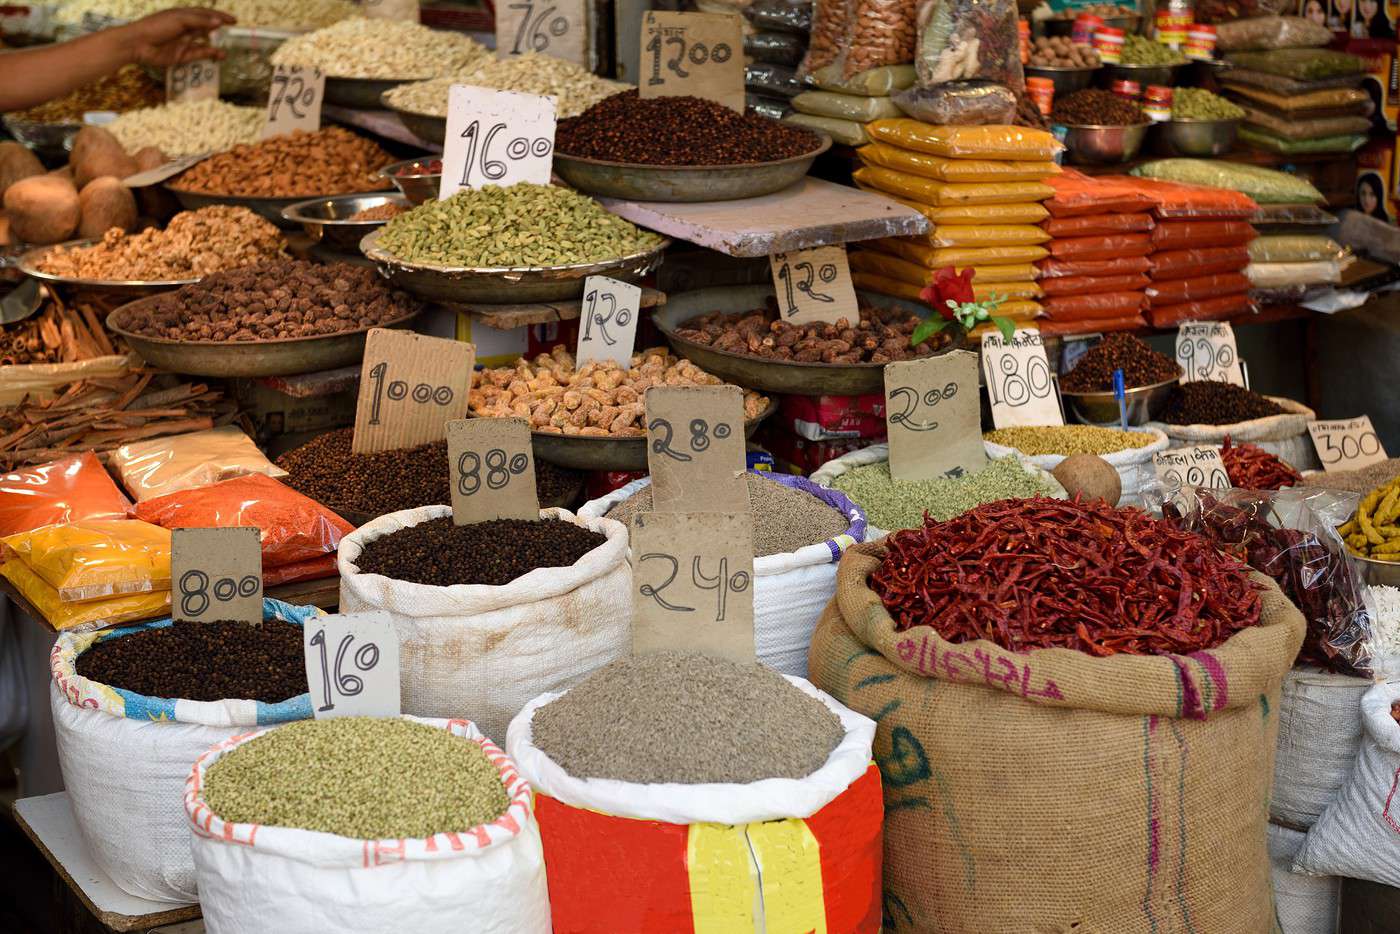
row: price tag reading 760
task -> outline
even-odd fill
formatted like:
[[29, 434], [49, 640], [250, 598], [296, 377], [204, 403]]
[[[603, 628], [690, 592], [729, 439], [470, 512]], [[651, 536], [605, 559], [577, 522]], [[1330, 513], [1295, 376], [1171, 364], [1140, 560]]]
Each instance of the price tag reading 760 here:
[[1388, 456], [1367, 414], [1356, 418], [1341, 420], [1319, 420], [1308, 423], [1308, 429], [1324, 471], [1353, 470], [1386, 460]]
[[589, 29], [586, 8], [582, 0], [517, 0], [517, 2], [499, 2], [495, 4], [496, 16], [497, 55], [502, 58], [532, 52], [566, 60], [585, 67], [589, 65], [587, 50]]
[[702, 510], [720, 512], [748, 513], [750, 509], [747, 483], [742, 390], [735, 386], [663, 386], [650, 388], [644, 396], [648, 449], [648, 465], [653, 485], [653, 510], [660, 512], [684, 512]]
[[352, 449], [356, 454], [410, 447], [444, 439], [447, 421], [466, 417], [475, 350], [471, 344], [398, 330], [375, 328], [368, 333], [358, 392]]
[[179, 528], [172, 531], [171, 583], [172, 617], [178, 621], [200, 622], [231, 621], [254, 623], [262, 621], [262, 580], [261, 531], [253, 527], [230, 527], [226, 528]]
[[276, 65], [271, 80], [265, 123], [262, 133], [263, 139], [296, 131], [314, 132], [320, 128], [322, 103], [326, 76], [318, 69], [300, 66]]
[[303, 646], [307, 680], [316, 719], [350, 716], [394, 717], [400, 715], [400, 654], [397, 633], [387, 614], [381, 611], [321, 616], [305, 624]]
[[650, 11], [645, 14], [641, 37], [640, 69], [644, 77], [639, 86], [641, 98], [689, 95], [712, 100], [740, 112], [744, 111], [744, 74], [742, 29], [739, 15]]
[[632, 521], [630, 537], [633, 585], [634, 654], [666, 650], [695, 651], [742, 661], [754, 661], [752, 519], [740, 514], [653, 512], [637, 514]]
[[549, 184], [556, 125], [555, 98], [455, 84], [450, 87], [442, 174], [438, 198], [445, 199], [460, 189], [493, 185], [508, 186], [521, 182]]

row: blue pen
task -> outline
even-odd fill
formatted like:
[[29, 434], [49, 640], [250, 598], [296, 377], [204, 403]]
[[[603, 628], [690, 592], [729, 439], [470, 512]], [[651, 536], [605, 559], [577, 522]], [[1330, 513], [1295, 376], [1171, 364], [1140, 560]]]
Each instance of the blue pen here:
[[1126, 408], [1126, 395], [1124, 375], [1122, 369], [1114, 369], [1113, 378], [1113, 391], [1118, 404], [1120, 419], [1120, 427], [1125, 431], [1129, 428]]

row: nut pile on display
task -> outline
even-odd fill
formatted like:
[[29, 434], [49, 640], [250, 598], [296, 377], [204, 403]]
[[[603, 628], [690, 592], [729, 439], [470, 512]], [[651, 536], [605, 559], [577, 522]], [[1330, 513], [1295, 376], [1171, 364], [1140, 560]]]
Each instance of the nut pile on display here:
[[1100, 65], [1099, 54], [1089, 47], [1074, 44], [1068, 36], [1050, 37], [1042, 36], [1034, 39], [1028, 65], [1034, 67], [1079, 68], [1094, 68]]
[[607, 540], [604, 535], [567, 521], [550, 518], [536, 520], [500, 519], [458, 526], [451, 516], [443, 516], [390, 532], [366, 543], [354, 564], [360, 572], [418, 584], [444, 587], [465, 584], [501, 586], [539, 568], [569, 567]]
[[172, 180], [171, 187], [198, 193], [252, 197], [309, 197], [379, 190], [392, 184], [377, 175], [377, 171], [396, 160], [373, 142], [340, 127], [328, 127], [310, 133], [298, 131], [235, 147], [201, 162]]
[[262, 107], [239, 106], [216, 99], [182, 101], [130, 111], [105, 127], [131, 154], [147, 147], [154, 147], [169, 158], [223, 151], [239, 145], [258, 141], [265, 119], [265, 113]]
[[416, 22], [355, 17], [286, 41], [272, 54], [273, 65], [295, 65], [317, 67], [330, 77], [393, 79], [423, 79], [462, 73], [491, 54], [485, 47], [459, 32], [434, 30]]
[[385, 325], [419, 310], [417, 301], [403, 292], [391, 289], [373, 270], [345, 263], [319, 264], [284, 260], [215, 273], [198, 283], [160, 295], [128, 316], [127, 325], [132, 331], [144, 335], [182, 341], [253, 341], [326, 335]]
[[[477, 416], [527, 418], [533, 431], [566, 435], [632, 437], [645, 435], [643, 395], [654, 386], [722, 385], [724, 381], [661, 349], [651, 349], [633, 356], [630, 369], [623, 369], [613, 362], [591, 362], [576, 370], [573, 355], [561, 346], [530, 361], [522, 358], [512, 367], [485, 369], [476, 375], [470, 398], [470, 411]], [[744, 393], [744, 420], [755, 419], [768, 406], [768, 398], [747, 389]]]
[[574, 117], [600, 101], [625, 89], [626, 85], [604, 79], [571, 62], [548, 55], [528, 52], [505, 59], [487, 58], [464, 73], [400, 86], [392, 89], [385, 96], [385, 102], [395, 109], [426, 115], [443, 117], [447, 116], [449, 89], [454, 84], [459, 84], [556, 97], [556, 115], [560, 118]]
[[885, 363], [926, 356], [949, 344], [952, 336], [945, 331], [916, 346], [910, 345], [910, 336], [921, 320], [914, 313], [895, 308], [860, 307], [858, 321], [854, 325], [844, 317], [832, 323], [793, 324], [780, 319], [775, 299], [770, 298], [766, 309], [733, 313], [715, 312], [686, 322], [675, 330], [678, 337], [728, 352], [795, 362], [836, 364]]
[[216, 205], [177, 214], [165, 229], [152, 228], [130, 235], [117, 228], [109, 229], [99, 243], [86, 247], [57, 247], [43, 257], [38, 268], [53, 275], [84, 279], [165, 281], [201, 277], [215, 272], [268, 261], [284, 255], [286, 242], [276, 226], [244, 207]]
[[80, 123], [87, 112], [111, 112], [120, 113], [160, 104], [165, 98], [163, 85], [152, 79], [139, 65], [128, 65], [111, 74], [106, 75], [63, 96], [8, 115], [17, 120], [45, 124]]
[[1146, 117], [1139, 105], [1111, 92], [1097, 89], [1083, 89], [1054, 100], [1052, 118], [1055, 123], [1073, 126], [1129, 126], [1146, 122]]

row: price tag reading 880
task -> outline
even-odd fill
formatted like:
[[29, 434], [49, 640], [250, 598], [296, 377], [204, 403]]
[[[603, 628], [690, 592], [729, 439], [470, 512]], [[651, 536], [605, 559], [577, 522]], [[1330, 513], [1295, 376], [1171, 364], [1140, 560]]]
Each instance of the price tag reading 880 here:
[[210, 59], [189, 62], [169, 67], [166, 72], [166, 94], [168, 102], [193, 101], [218, 98], [219, 94], [220, 78], [220, 66], [218, 61]]
[[1244, 386], [1244, 379], [1233, 329], [1228, 322], [1202, 322], [1198, 323], [1183, 323], [1179, 327], [1175, 349], [1175, 356], [1183, 371], [1182, 381], [1222, 381]]
[[745, 75], [741, 19], [738, 15], [649, 11], [644, 16], [641, 41], [639, 94], [642, 98], [687, 95], [709, 99], [742, 113], [745, 107], [744, 90]]
[[308, 686], [316, 719], [350, 716], [394, 717], [400, 715], [400, 657], [398, 637], [392, 622], [383, 610], [359, 613], [327, 615], [307, 622], [303, 629], [303, 647]]
[[496, 2], [497, 55], [502, 58], [533, 52], [565, 60], [588, 68], [588, 19], [585, 4], [579, 0], [518, 0], [507, 2]]
[[1367, 414], [1359, 417], [1345, 420], [1322, 420], [1309, 422], [1308, 429], [1324, 471], [1353, 470], [1386, 460], [1388, 456]]
[[320, 127], [325, 78], [320, 69], [298, 66], [276, 65], [271, 80], [265, 123], [262, 133], [264, 139], [298, 130], [315, 133]]
[[662, 386], [649, 389], [644, 398], [648, 447], [648, 465], [653, 485], [653, 510], [660, 512], [686, 512], [703, 508], [707, 511], [745, 513], [750, 511], [746, 473], [743, 394], [737, 386]]
[[445, 199], [463, 188], [474, 189], [489, 185], [509, 186], [520, 182], [547, 185], [550, 180], [556, 124], [556, 98], [471, 86], [453, 84], [449, 91], [448, 112], [439, 199]]
[[1166, 488], [1168, 492], [1174, 494], [1184, 487], [1214, 489], [1230, 489], [1232, 485], [1218, 448], [1209, 446], [1195, 446], [1154, 453], [1154, 470], [1158, 479]]
[[1017, 329], [1009, 342], [999, 333], [988, 333], [982, 337], [982, 363], [995, 426], [999, 428], [1026, 426], [1064, 425], [1063, 415], [1055, 390], [1042, 339], [1037, 331]]
[[452, 480], [450, 491], [454, 524], [463, 525], [495, 519], [539, 519], [539, 508], [532, 451], [532, 437], [528, 422], [522, 418], [472, 418], [447, 423], [448, 470]]
[[232, 621], [253, 623], [262, 621], [262, 570], [260, 529], [247, 527], [224, 528], [179, 528], [172, 531], [171, 579], [172, 583], [172, 617], [179, 621], [201, 622]]

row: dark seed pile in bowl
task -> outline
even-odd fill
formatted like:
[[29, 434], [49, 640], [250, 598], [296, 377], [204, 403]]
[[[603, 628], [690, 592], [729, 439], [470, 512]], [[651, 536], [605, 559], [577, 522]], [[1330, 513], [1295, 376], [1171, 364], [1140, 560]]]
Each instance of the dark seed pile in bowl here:
[[356, 563], [361, 572], [378, 574], [406, 582], [437, 586], [467, 584], [504, 585], [537, 568], [570, 566], [607, 539], [602, 535], [561, 519], [547, 519], [536, 521], [513, 519], [494, 520], [457, 527], [449, 515], [391, 532], [366, 544]]

